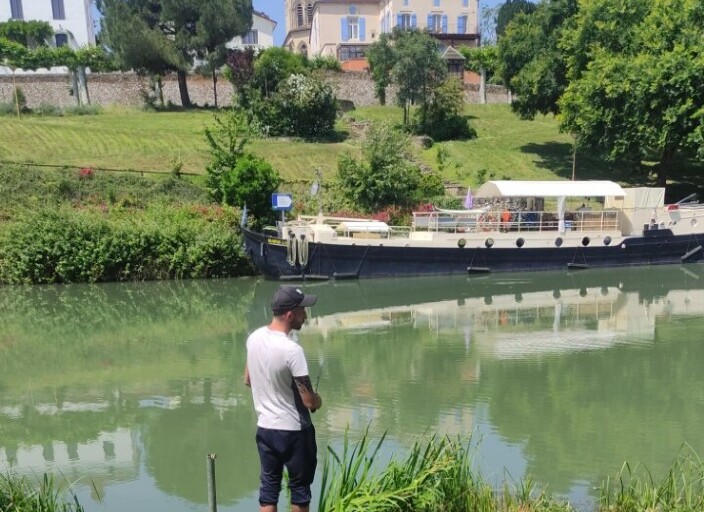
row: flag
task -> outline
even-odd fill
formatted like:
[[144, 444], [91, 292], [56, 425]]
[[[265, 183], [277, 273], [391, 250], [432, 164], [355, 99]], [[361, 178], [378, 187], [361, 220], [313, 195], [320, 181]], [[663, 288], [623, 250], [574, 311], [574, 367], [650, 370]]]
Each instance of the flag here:
[[242, 213], [240, 225], [242, 227], [246, 227], [247, 219], [247, 206], [245, 202], [243, 209], [242, 208]]
[[473, 198], [470, 187], [468, 187], [467, 190], [467, 194], [465, 199], [464, 204], [465, 209], [472, 209], [473, 207]]

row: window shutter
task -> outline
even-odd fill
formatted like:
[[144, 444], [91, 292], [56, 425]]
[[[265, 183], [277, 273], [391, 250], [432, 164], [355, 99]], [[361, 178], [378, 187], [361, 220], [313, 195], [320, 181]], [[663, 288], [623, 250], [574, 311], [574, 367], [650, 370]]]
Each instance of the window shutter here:
[[442, 18], [442, 33], [446, 33], [445, 34], [448, 32], [448, 19], [447, 15], [443, 15]]
[[359, 19], [359, 37], [360, 41], [364, 41], [365, 39], [365, 18], [361, 17]]
[[396, 26], [400, 27], [398, 28], [402, 27], [402, 16], [401, 14], [397, 14], [397, 21]]
[[427, 24], [426, 26], [429, 31], [432, 31], [433, 29], [432, 25], [433, 19], [431, 14], [428, 14], [427, 17]]
[[342, 19], [341, 17], [341, 38], [343, 42], [345, 42], [349, 40], [349, 35], [347, 18], [343, 17]]
[[466, 33], [465, 20], [467, 19], [463, 16], [458, 16], [457, 21], [458, 33], [462, 34]]
[[469, 0], [462, 0], [462, 6], [466, 8], [467, 7], [469, 7]]
[[412, 28], [416, 28], [417, 26], [417, 17], [415, 13], [411, 14], [411, 26]]

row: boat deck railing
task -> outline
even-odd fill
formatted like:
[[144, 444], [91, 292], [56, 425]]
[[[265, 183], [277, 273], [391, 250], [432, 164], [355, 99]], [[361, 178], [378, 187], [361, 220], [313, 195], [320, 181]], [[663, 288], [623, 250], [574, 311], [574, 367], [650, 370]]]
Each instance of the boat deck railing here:
[[[411, 231], [456, 233], [511, 232], [531, 232], [558, 231], [560, 227], [556, 212], [536, 211], [516, 211], [508, 213], [492, 210], [479, 213], [447, 212], [413, 212], [413, 226], [388, 226], [377, 221], [336, 217], [299, 216], [300, 221], [314, 223], [320, 220], [329, 225], [343, 236], [358, 238], [408, 238]], [[565, 213], [564, 225], [565, 231], [590, 232], [616, 231], [619, 227], [619, 211], [605, 210], [603, 211], [571, 211]], [[353, 225], [353, 228], [345, 228], [346, 224]], [[369, 228], [365, 229], [365, 222], [369, 222]], [[385, 229], [380, 229], [380, 223]]]
[[[470, 233], [475, 232], [515, 232], [538, 231], [556, 231], [560, 228], [558, 217], [555, 212], [536, 211], [525, 211], [503, 212], [491, 210], [480, 214], [474, 213], [470, 214], [439, 212], [413, 212], [413, 229], [417, 231], [456, 232]], [[618, 211], [574, 211], [565, 213], [564, 222], [566, 231], [612, 231], [619, 229]]]

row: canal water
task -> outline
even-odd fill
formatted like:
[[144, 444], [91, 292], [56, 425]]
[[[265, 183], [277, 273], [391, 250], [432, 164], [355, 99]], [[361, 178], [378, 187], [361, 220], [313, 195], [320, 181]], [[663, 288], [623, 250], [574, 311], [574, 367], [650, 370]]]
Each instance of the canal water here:
[[[495, 275], [477, 278], [445, 277], [303, 284], [306, 291], [320, 296], [299, 336], [307, 354], [312, 380], [318, 379], [325, 407], [314, 415], [321, 462], [329, 445], [338, 450], [346, 431], [353, 442], [367, 429], [374, 440], [387, 432], [383, 455], [402, 457], [412, 444], [436, 433], [462, 437], [475, 445], [474, 463], [483, 476], [498, 486], [528, 478], [586, 511], [593, 507], [602, 480], [617, 473], [624, 462], [645, 465], [655, 478], [664, 474], [678, 456], [704, 452], [704, 267], [696, 266]], [[258, 459], [253, 438], [256, 420], [249, 391], [242, 383], [246, 334], [269, 321], [268, 303], [277, 283], [256, 279], [156, 283], [16, 287], [0, 287], [0, 471], [35, 477], [49, 471], [70, 482], [87, 511], [151, 510], [173, 512], [207, 510], [206, 452], [216, 453], [218, 510], [249, 511], [257, 509]]]

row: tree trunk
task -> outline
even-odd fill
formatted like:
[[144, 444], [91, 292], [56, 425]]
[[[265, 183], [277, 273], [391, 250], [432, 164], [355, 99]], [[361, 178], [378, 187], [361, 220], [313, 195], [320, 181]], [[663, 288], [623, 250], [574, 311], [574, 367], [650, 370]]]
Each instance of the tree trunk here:
[[177, 73], [178, 82], [181, 101], [183, 107], [187, 108], [191, 107], [191, 103], [188, 91], [187, 82], [187, 75], [185, 71], [179, 70]]
[[483, 67], [481, 67], [480, 72], [480, 78], [479, 97], [480, 95], [479, 101], [482, 105], [487, 103], [486, 86], [486, 69]]
[[85, 105], [91, 105], [88, 89], [88, 80], [86, 71], [86, 67], [80, 66], [77, 70], [77, 74], [80, 91], [81, 97], [81, 102]]
[[69, 69], [69, 72], [72, 85], [72, 90], [78, 107], [82, 107], [82, 102], [81, 98], [82, 94], [80, 90], [77, 70]]
[[216, 73], [215, 66], [213, 66], [212, 73], [213, 88], [214, 98], [214, 106], [217, 110], [218, 106], [218, 102], [217, 85], [217, 77]]
[[667, 180], [669, 171], [674, 161], [676, 150], [676, 145], [667, 145], [663, 151], [657, 169], [657, 187], [665, 187]]

